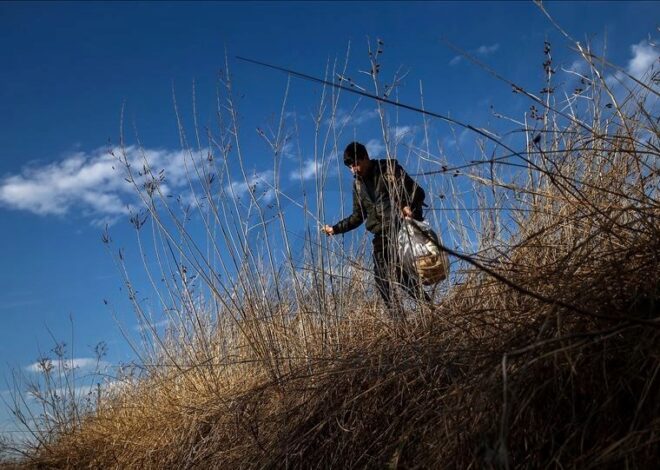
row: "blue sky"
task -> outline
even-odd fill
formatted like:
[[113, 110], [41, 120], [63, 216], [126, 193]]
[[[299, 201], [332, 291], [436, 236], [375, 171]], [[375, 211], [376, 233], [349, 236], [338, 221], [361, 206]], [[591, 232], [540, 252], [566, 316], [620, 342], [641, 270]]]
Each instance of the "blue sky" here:
[[[133, 200], [116, 175], [108, 171], [108, 149], [118, 143], [122, 105], [128, 145], [136, 144], [136, 131], [144, 148], [167, 170], [173, 191], [181, 186], [181, 150], [172, 100], [173, 88], [186, 125], [190, 126], [193, 80], [200, 126], [214, 125], [217, 77], [227, 54], [238, 99], [246, 164], [256, 174], [265, 174], [271, 166], [265, 147], [255, 128], [266, 128], [279, 113], [287, 82], [287, 75], [235, 61], [237, 54], [322, 77], [328, 62], [343, 61], [350, 43], [348, 76], [368, 86], [362, 71], [368, 63], [366, 38], [384, 40], [382, 77], [391, 76], [400, 67], [408, 73], [398, 89], [400, 100], [419, 106], [419, 82], [423, 83], [425, 108], [480, 126], [496, 126], [490, 109], [520, 117], [531, 103], [512, 95], [510, 88], [455, 53], [443, 40], [459, 46], [515, 82], [536, 89], [542, 82], [543, 43], [550, 40], [556, 65], [570, 70], [577, 58], [560, 35], [532, 2], [320, 2], [130, 3], [1, 2], [0, 11], [0, 195], [0, 375], [8, 379], [14, 369], [31, 375], [30, 365], [53, 347], [53, 338], [68, 343], [81, 370], [89, 366], [90, 348], [102, 340], [108, 344], [107, 363], [114, 364], [132, 358], [103, 299], [109, 300], [120, 320], [130, 328], [136, 323], [121, 288], [121, 280], [99, 234], [107, 222], [116, 242], [134, 255], [134, 244], [125, 206]], [[658, 2], [546, 2], [547, 9], [571, 36], [606, 53], [610, 60], [635, 73], [657, 60]], [[293, 80], [285, 111], [298, 119], [297, 155], [306, 165], [305, 179], [312, 176], [310, 118], [322, 94], [319, 85]], [[380, 154], [383, 148], [373, 104], [345, 94], [338, 108], [345, 113], [357, 106], [338, 145], [343, 147], [354, 135]], [[459, 129], [456, 137], [444, 123], [432, 122], [430, 137], [442, 147], [449, 163], [459, 163], [458, 149], [469, 137]], [[402, 143], [420, 141], [421, 118], [417, 114], [389, 109], [393, 132], [403, 133]], [[283, 178], [294, 187], [297, 160], [285, 162]], [[326, 212], [333, 223], [339, 217], [340, 207], [330, 200]], [[344, 171], [328, 184], [349, 183], [349, 175]], [[0, 411], [0, 429], [10, 427], [6, 410]], [[558, 81], [570, 82], [570, 74], [559, 75]], [[9, 388], [0, 382], [0, 393]]]

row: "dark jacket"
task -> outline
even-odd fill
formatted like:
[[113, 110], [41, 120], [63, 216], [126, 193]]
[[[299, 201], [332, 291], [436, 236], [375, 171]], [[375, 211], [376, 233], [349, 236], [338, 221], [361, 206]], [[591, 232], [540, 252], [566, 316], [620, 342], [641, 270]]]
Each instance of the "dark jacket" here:
[[371, 233], [387, 236], [401, 217], [401, 209], [407, 205], [413, 210], [413, 217], [418, 220], [423, 220], [422, 209], [425, 193], [423, 189], [416, 183], [394, 159], [372, 160], [370, 171], [364, 178], [356, 177], [353, 186], [353, 209], [352, 214], [334, 225], [333, 229], [335, 234], [345, 233], [358, 227], [366, 218], [366, 229]]

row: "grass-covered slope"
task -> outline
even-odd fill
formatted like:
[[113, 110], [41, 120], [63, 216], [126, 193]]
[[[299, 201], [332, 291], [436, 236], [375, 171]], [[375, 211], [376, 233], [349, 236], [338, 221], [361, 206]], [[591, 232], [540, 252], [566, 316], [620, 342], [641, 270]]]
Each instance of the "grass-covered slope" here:
[[[485, 175], [479, 166], [465, 176], [475, 181], [475, 191], [498, 196], [484, 201], [491, 209], [482, 216], [478, 255], [453, 250], [454, 272], [450, 285], [436, 299], [436, 308], [408, 308], [405, 321], [394, 322], [383, 313], [370, 286], [369, 273], [359, 269], [341, 271], [346, 278], [329, 286], [338, 269], [329, 253], [325, 261], [309, 257], [305, 269], [269, 266], [268, 255], [240, 270], [230, 288], [209, 277], [206, 286], [210, 300], [204, 302], [180, 295], [178, 322], [168, 336], [154, 341], [141, 377], [126, 382], [77, 424], [37, 442], [24, 465], [60, 468], [554, 468], [654, 468], [660, 454], [660, 222], [658, 156], [657, 88], [633, 83], [634, 90], [620, 104], [593, 72], [590, 87], [578, 99], [588, 100], [583, 116], [547, 101], [545, 120], [527, 129], [528, 147], [508, 161], [519, 165]], [[195, 259], [183, 244], [177, 246], [179, 258]], [[175, 292], [189, 294], [183, 282]]]

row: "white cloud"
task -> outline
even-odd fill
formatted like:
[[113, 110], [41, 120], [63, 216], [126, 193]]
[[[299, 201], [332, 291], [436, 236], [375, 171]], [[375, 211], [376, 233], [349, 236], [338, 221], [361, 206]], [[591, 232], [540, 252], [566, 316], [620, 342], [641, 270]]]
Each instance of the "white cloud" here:
[[304, 181], [309, 180], [315, 178], [322, 166], [320, 161], [312, 159], [308, 159], [303, 162], [301, 167], [295, 170], [290, 173], [290, 179], [295, 180], [299, 180]]
[[273, 188], [274, 184], [274, 172], [271, 170], [267, 170], [262, 172], [256, 172], [245, 181], [234, 181], [226, 185], [225, 189], [227, 193], [235, 198], [239, 199], [245, 196], [251, 191], [258, 200], [263, 199], [264, 202], [269, 202], [273, 200], [275, 195]]
[[[489, 55], [497, 51], [501, 47], [499, 43], [488, 45], [482, 45], [475, 49], [471, 51], [474, 55], [484, 56], [484, 57]], [[450, 66], [454, 66], [461, 62], [464, 56], [458, 55], [452, 58], [449, 63]]]
[[136, 331], [152, 331], [153, 328], [157, 330], [160, 328], [165, 327], [170, 325], [171, 321], [170, 319], [166, 319], [153, 323], [145, 324], [141, 324], [135, 325], [133, 329]]
[[385, 150], [385, 146], [380, 140], [376, 139], [370, 139], [365, 145], [370, 158], [376, 158], [382, 155]]
[[494, 43], [496, 44], [488, 45], [482, 45], [477, 48], [475, 52], [480, 55], [484, 56], [489, 55], [497, 51], [500, 47], [499, 43]]
[[638, 79], [643, 78], [646, 73], [651, 69], [654, 64], [658, 62], [659, 57], [659, 53], [658, 49], [647, 41], [645, 40], [631, 46], [631, 51], [633, 55], [632, 59], [628, 63], [627, 70], [629, 74]]
[[587, 63], [584, 59], [580, 58], [575, 60], [565, 69], [566, 71], [583, 75], [588, 71], [588, 67]]
[[119, 389], [121, 384], [117, 381], [99, 381], [100, 390], [96, 384], [82, 385], [78, 385], [70, 387], [64, 387], [49, 389], [43, 389], [37, 388], [31, 389], [25, 392], [28, 398], [34, 401], [41, 402], [44, 400], [52, 400], [53, 395], [60, 397], [72, 397], [79, 400], [89, 397], [96, 397], [100, 391], [101, 397], [106, 397], [112, 392]]
[[287, 158], [294, 158], [295, 156], [295, 147], [293, 141], [289, 140], [287, 140], [282, 147], [281, 152], [282, 155]]
[[[646, 40], [643, 40], [638, 43], [630, 46], [632, 56], [627, 65], [625, 70], [631, 76], [645, 83], [649, 83], [654, 69], [657, 69], [657, 65], [660, 53], [656, 45]], [[635, 86], [631, 79], [619, 70], [616, 73], [606, 76], [605, 79], [606, 84], [611, 88], [616, 96], [620, 96], [624, 91], [626, 87], [630, 88]], [[650, 96], [651, 101], [646, 104], [650, 106], [657, 102], [656, 97]]]
[[46, 359], [36, 362], [25, 367], [26, 371], [37, 373], [48, 371], [52, 371], [56, 372], [60, 370], [71, 369], [76, 369], [80, 371], [87, 370], [103, 369], [107, 367], [108, 363], [104, 361], [100, 361], [94, 358], [73, 358], [71, 359], [58, 359], [56, 360]]
[[416, 129], [414, 126], [398, 126], [394, 128], [394, 137], [397, 142], [407, 136], [411, 136], [415, 133]]
[[[100, 149], [88, 153], [82, 152], [73, 153], [58, 161], [43, 165], [31, 165], [24, 168], [20, 174], [10, 175], [0, 179], [0, 205], [12, 209], [28, 211], [38, 215], [66, 215], [75, 210], [99, 220], [110, 221], [129, 212], [129, 207], [137, 203], [137, 195], [132, 185], [125, 180], [126, 174], [122, 165], [110, 152], [118, 156], [122, 154], [120, 149]], [[132, 146], [124, 149], [126, 159], [130, 165], [138, 185], [142, 185], [148, 178], [137, 173], [143, 170], [146, 163], [154, 175], [162, 174], [164, 179], [159, 188], [165, 194], [183, 187], [187, 181], [185, 162], [192, 166], [191, 156], [188, 152], [152, 149], [142, 149]]]
[[449, 63], [450, 66], [454, 66], [458, 64], [462, 59], [462, 56], [456, 56], [452, 58]]
[[470, 129], [464, 129], [457, 135], [459, 136], [453, 136], [447, 141], [447, 145], [450, 147], [459, 147], [465, 144], [470, 133]]
[[331, 117], [325, 120], [326, 125], [331, 125], [334, 120], [334, 125], [338, 127], [351, 126], [358, 126], [378, 117], [378, 113], [377, 109], [365, 110], [359, 110], [349, 114], [346, 110], [339, 108], [336, 112], [334, 117]]

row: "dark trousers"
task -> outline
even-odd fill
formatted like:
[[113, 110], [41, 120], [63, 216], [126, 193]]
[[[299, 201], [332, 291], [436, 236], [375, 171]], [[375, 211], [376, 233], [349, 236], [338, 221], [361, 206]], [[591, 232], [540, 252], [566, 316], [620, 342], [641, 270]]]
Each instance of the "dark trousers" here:
[[407, 293], [419, 303], [423, 301], [430, 303], [432, 298], [424, 291], [417, 278], [410, 275], [402, 269], [398, 261], [396, 244], [387, 237], [380, 234], [375, 234], [373, 240], [373, 264], [374, 276], [377, 288], [389, 311], [392, 313], [400, 310], [394, 301], [393, 292], [395, 284], [400, 284]]

